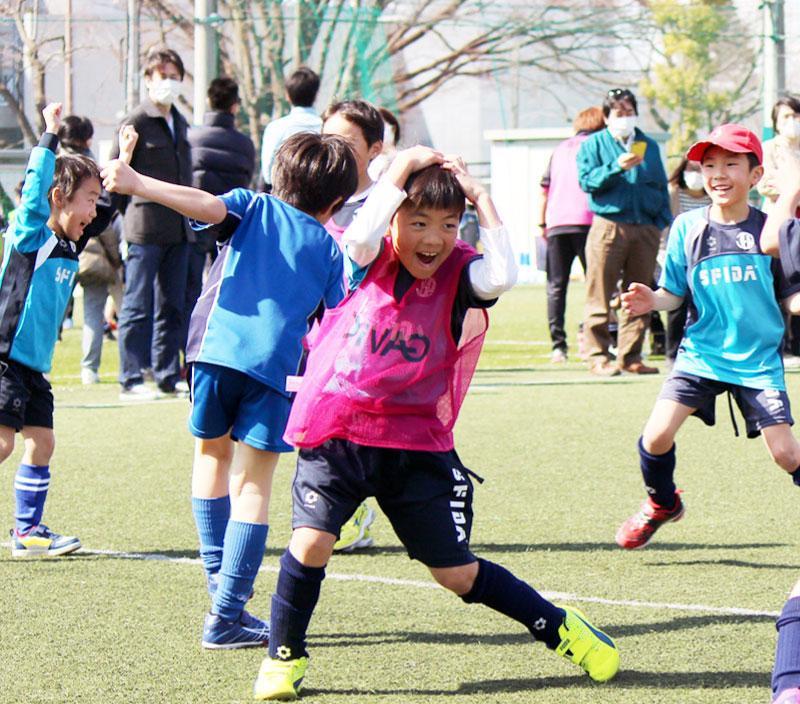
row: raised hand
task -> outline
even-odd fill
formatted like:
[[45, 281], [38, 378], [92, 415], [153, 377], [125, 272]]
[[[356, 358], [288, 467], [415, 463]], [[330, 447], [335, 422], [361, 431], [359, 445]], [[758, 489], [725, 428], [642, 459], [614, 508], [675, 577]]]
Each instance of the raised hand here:
[[119, 145], [120, 153], [119, 158], [127, 164], [129, 164], [133, 155], [134, 150], [138, 141], [139, 136], [134, 126], [129, 124], [122, 127], [119, 133]]
[[54, 102], [49, 104], [43, 109], [42, 114], [45, 122], [46, 132], [56, 134], [60, 126], [63, 106], [61, 102]]

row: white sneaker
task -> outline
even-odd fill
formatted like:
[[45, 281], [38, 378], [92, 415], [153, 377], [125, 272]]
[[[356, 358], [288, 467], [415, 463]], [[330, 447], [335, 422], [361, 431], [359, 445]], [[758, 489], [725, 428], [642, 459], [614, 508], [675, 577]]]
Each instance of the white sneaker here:
[[155, 401], [159, 396], [158, 392], [142, 383], [127, 388], [123, 388], [119, 397], [121, 401], [137, 402], [140, 401]]
[[557, 348], [552, 351], [551, 357], [551, 363], [556, 364], [562, 364], [567, 362], [567, 355], [565, 351], [561, 348]]
[[97, 372], [87, 368], [81, 368], [81, 380], [83, 385], [91, 385], [100, 383], [100, 378]]

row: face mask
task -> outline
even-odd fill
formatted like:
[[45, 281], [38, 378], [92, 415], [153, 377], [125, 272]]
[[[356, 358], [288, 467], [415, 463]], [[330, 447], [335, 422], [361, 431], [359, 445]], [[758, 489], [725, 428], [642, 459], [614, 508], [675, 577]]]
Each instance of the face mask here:
[[632, 134], [637, 125], [637, 116], [628, 116], [626, 117], [609, 117], [608, 120], [607, 126], [612, 135], [616, 138], [626, 138]]
[[181, 83], [173, 79], [163, 79], [159, 81], [151, 83], [148, 92], [149, 96], [153, 102], [162, 105], [171, 105], [177, 99], [180, 94], [180, 89]]
[[797, 139], [800, 135], [800, 120], [792, 118], [785, 120], [780, 130], [780, 134], [790, 139]]
[[703, 178], [702, 173], [695, 171], [684, 171], [683, 176], [687, 189], [694, 191], [703, 190]]

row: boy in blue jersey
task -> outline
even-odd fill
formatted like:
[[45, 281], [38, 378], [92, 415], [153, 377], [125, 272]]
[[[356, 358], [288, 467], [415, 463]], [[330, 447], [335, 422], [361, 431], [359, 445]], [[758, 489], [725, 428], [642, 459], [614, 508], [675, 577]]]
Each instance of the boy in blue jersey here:
[[715, 397], [727, 391], [735, 399], [745, 419], [748, 438], [762, 435], [773, 460], [800, 484], [800, 446], [789, 428], [793, 423], [784, 378], [780, 349], [785, 327], [777, 297], [794, 305], [800, 285], [790, 263], [773, 257], [759, 243], [766, 215], [748, 205], [748, 194], [763, 174], [761, 144], [754, 134], [740, 125], [726, 124], [714, 129], [707, 139], [692, 146], [686, 158], [701, 162], [705, 189], [712, 201], [711, 206], [686, 212], [675, 220], [670, 235], [665, 263], [657, 291], [635, 282], [622, 297], [624, 307], [637, 316], [653, 310], [674, 310], [690, 294], [690, 306], [684, 336], [670, 377], [666, 381], [639, 441], [640, 465], [648, 495], [638, 512], [621, 525], [615, 539], [623, 549], [644, 547], [662, 524], [682, 518], [685, 508], [673, 481], [675, 462], [675, 435], [688, 416], [695, 415], [709, 425], [715, 424]]
[[97, 208], [101, 193], [99, 170], [92, 160], [83, 156], [56, 156], [57, 134], [61, 118], [61, 103], [52, 103], [43, 110], [46, 130], [29, 158], [20, 205], [6, 235], [0, 283], [0, 461], [7, 459], [14, 449], [16, 432], [24, 437], [25, 450], [15, 478], [15, 527], [11, 532], [12, 557], [67, 555], [81, 547], [78, 538], [58, 535], [41, 522], [50, 480], [49, 464], [54, 448], [52, 388], [44, 375], [50, 371], [54, 348], [78, 270], [78, 255], [87, 238], [106, 228], [109, 211], [97, 218]]
[[[344, 295], [342, 252], [322, 226], [356, 189], [357, 167], [351, 149], [341, 137], [302, 132], [286, 141], [275, 158], [272, 197], [239, 188], [221, 197], [141, 176], [123, 165], [112, 163], [104, 172], [106, 188], [156, 201], [202, 223], [217, 224], [218, 236], [228, 241], [216, 261], [192, 315], [186, 357], [192, 364], [193, 407], [189, 427], [197, 439], [192, 483], [193, 507], [213, 606], [205, 621], [202, 643], [205, 648], [226, 649], [262, 645], [268, 640], [268, 624], [243, 611], [263, 557], [268, 528], [268, 508], [273, 473], [280, 453], [293, 449], [282, 440], [291, 401], [286, 380], [298, 373], [302, 358], [302, 340], [320, 308], [336, 306]], [[391, 211], [380, 227], [385, 230]], [[424, 149], [427, 159], [434, 152]]]

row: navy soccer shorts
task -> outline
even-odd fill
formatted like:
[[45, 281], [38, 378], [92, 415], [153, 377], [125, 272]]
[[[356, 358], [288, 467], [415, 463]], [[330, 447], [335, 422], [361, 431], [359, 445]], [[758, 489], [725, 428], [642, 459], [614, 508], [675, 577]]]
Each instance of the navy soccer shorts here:
[[209, 439], [221, 437], [230, 432], [232, 438], [260, 450], [275, 452], [291, 452], [293, 448], [282, 439], [291, 407], [291, 399], [242, 372], [218, 365], [205, 363], [194, 363], [192, 367], [192, 410], [189, 422], [189, 430], [195, 437]]
[[26, 426], [53, 428], [53, 416], [54, 404], [51, 386], [43, 374], [19, 363], [9, 360], [7, 369], [0, 379], [0, 425], [11, 427], [17, 432]]
[[317, 448], [300, 449], [293, 486], [293, 528], [308, 527], [338, 535], [341, 527], [367, 497], [374, 496], [412, 559], [416, 559], [429, 567], [452, 567], [473, 563], [476, 559], [468, 548], [473, 515], [472, 510], [473, 485], [469, 474], [454, 450], [447, 452], [412, 451], [371, 447], [333, 438]]
[[751, 438], [757, 437], [763, 428], [784, 423], [793, 425], [789, 399], [785, 391], [756, 389], [705, 378], [683, 372], [675, 372], [666, 379], [658, 398], [672, 400], [697, 410], [693, 414], [710, 426], [715, 425], [715, 411], [716, 397], [726, 391], [731, 394], [745, 419], [747, 436]]

